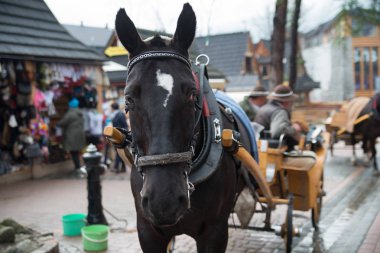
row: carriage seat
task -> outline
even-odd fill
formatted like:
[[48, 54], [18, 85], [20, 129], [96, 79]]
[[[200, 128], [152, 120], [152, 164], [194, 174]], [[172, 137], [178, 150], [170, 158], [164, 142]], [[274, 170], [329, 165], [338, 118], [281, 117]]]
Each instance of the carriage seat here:
[[302, 170], [307, 171], [311, 169], [316, 164], [317, 156], [316, 158], [316, 153], [312, 151], [305, 150], [303, 151], [297, 151], [285, 152], [283, 153], [284, 157], [283, 162], [283, 168], [289, 170], [289, 169], [298, 170]]

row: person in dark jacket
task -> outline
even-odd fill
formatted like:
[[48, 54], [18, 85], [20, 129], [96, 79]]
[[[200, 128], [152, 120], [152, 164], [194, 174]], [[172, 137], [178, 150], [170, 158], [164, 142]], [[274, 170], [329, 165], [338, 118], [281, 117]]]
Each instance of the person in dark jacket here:
[[63, 117], [57, 124], [58, 126], [62, 128], [63, 132], [63, 143], [64, 149], [70, 152], [76, 170], [80, 170], [80, 151], [82, 151], [86, 144], [86, 138], [84, 128], [84, 117], [82, 112], [78, 109], [79, 101], [74, 97], [69, 103], [69, 110], [65, 113]]
[[274, 90], [268, 97], [269, 102], [263, 106], [259, 109], [255, 118], [255, 122], [263, 126], [265, 130], [269, 130], [270, 132], [271, 138], [277, 139], [283, 134], [285, 134], [287, 144], [290, 149], [295, 145], [297, 145], [304, 127], [299, 123], [296, 122], [294, 123], [291, 122], [291, 110], [293, 103], [298, 97], [296, 94], [294, 94], [290, 87], [283, 85], [277, 85]]
[[255, 87], [249, 95], [249, 96], [244, 97], [244, 99], [240, 104], [240, 105], [247, 115], [250, 120], [250, 121], [254, 121], [256, 115], [258, 110], [262, 106], [267, 103], [267, 98], [266, 98], [269, 94], [269, 93], [265, 88], [265, 87], [260, 85]]
[[[126, 130], [130, 129], [129, 128], [127, 121], [126, 114], [124, 111], [120, 110], [119, 105], [119, 104], [115, 102], [111, 106], [111, 107], [113, 111], [111, 115], [111, 118], [113, 127], [122, 128]], [[113, 171], [117, 173], [120, 172], [127, 170], [124, 163], [118, 154], [116, 152], [116, 154]], [[122, 166], [120, 169], [120, 165]]]

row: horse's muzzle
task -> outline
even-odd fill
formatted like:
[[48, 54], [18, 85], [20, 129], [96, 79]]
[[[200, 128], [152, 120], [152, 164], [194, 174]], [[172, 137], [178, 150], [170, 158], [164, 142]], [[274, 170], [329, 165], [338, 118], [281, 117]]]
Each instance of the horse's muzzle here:
[[153, 194], [149, 194], [146, 192], [142, 191], [142, 197], [141, 202], [142, 208], [144, 212], [145, 217], [152, 223], [157, 226], [163, 227], [166, 226], [171, 226], [177, 224], [179, 220], [183, 217], [186, 212], [188, 208], [190, 199], [186, 193], [176, 193], [163, 195]]

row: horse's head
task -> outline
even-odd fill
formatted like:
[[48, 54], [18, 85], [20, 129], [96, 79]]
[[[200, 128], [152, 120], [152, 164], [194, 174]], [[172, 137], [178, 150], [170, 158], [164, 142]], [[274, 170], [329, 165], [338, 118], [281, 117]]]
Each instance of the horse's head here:
[[177, 223], [187, 210], [189, 202], [187, 174], [191, 160], [192, 141], [194, 137], [195, 113], [195, 98], [196, 88], [188, 58], [188, 50], [195, 36], [196, 18], [190, 4], [185, 4], [177, 22], [177, 27], [172, 39], [157, 35], [144, 41], [139, 36], [135, 26], [123, 9], [119, 10], [116, 19], [116, 29], [119, 39], [130, 54], [127, 83], [125, 91], [126, 106], [129, 108], [131, 128], [139, 157], [137, 164], [143, 178], [143, 185], [141, 191], [141, 203], [145, 217], [157, 226], [169, 226]]

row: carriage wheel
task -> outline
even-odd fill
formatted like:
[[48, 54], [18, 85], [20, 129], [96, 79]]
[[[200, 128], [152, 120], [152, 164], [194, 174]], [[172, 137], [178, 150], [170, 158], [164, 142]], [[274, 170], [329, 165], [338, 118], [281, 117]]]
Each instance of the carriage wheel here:
[[322, 206], [323, 197], [325, 194], [324, 195], [323, 184], [324, 180], [323, 177], [323, 173], [322, 173], [320, 181], [320, 184], [318, 194], [315, 201], [316, 201], [315, 205], [312, 209], [311, 211], [312, 217], [312, 224], [315, 230], [318, 230], [318, 225], [320, 218]]
[[173, 253], [175, 248], [175, 237], [172, 237], [172, 238], [169, 243], [167, 247], [167, 253]]
[[287, 214], [285, 226], [285, 232], [284, 237], [285, 243], [286, 253], [291, 253], [292, 248], [293, 230], [293, 220], [292, 222], [293, 216], [293, 195], [294, 194], [290, 193], [288, 198], [289, 200]]

